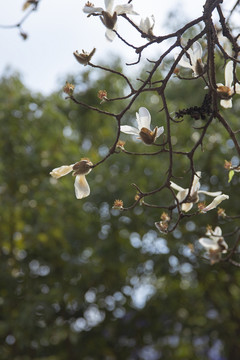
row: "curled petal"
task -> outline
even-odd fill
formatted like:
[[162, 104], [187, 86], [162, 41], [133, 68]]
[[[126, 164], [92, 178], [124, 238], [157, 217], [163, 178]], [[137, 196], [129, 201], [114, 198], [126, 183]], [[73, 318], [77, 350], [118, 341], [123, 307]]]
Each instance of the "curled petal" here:
[[215, 208], [223, 201], [230, 198], [228, 197], [230, 196], [223, 194], [218, 196], [208, 205], [208, 206], [201, 210], [201, 212], [205, 212], [204, 213], [211, 210]]
[[207, 250], [211, 250], [215, 251], [219, 249], [219, 247], [218, 243], [212, 240], [213, 239], [205, 238], [200, 238], [199, 241], [202, 246]]
[[85, 197], [89, 196], [90, 192], [90, 188], [86, 179], [85, 175], [77, 175], [75, 179], [74, 185], [75, 189], [76, 198], [79, 199], [85, 198]]
[[222, 194], [222, 192], [221, 191], [215, 192], [210, 192], [202, 190], [199, 190], [198, 193], [201, 193], [209, 196], [216, 197]]
[[138, 125], [139, 130], [143, 129], [141, 128], [146, 128], [150, 130], [151, 130], [150, 128], [151, 120], [151, 116], [149, 112], [145, 107], [141, 107], [139, 110], [139, 113], [136, 113], [136, 118]]
[[122, 125], [121, 127], [120, 125], [120, 131], [127, 134], [132, 135], [139, 135], [139, 133], [138, 129], [135, 128], [131, 126], [126, 125]]
[[200, 184], [201, 172], [199, 171], [195, 173], [197, 174], [195, 175], [194, 176], [191, 190], [190, 195], [192, 195], [197, 192], [198, 192], [199, 188], [200, 188]]
[[229, 87], [230, 88], [231, 88], [233, 80], [233, 61], [229, 61], [226, 66], [225, 69], [225, 86]]
[[53, 169], [50, 173], [50, 174], [52, 177], [57, 179], [61, 177], [66, 175], [72, 171], [73, 169], [74, 164], [70, 165], [64, 165], [60, 167]]
[[171, 181], [170, 184], [171, 187], [176, 190], [180, 192], [181, 191], [186, 190], [183, 188]]
[[158, 138], [164, 131], [164, 127], [162, 127], [164, 126], [160, 127], [157, 129], [156, 138]]

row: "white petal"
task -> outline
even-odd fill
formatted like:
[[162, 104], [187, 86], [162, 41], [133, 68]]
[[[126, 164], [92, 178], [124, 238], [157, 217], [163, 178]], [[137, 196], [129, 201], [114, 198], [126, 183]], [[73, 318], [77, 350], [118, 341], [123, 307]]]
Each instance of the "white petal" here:
[[146, 19], [141, 19], [139, 26], [140, 30], [141, 30], [147, 34], [149, 30], [151, 27], [151, 23], [149, 17], [144, 18]]
[[227, 108], [232, 108], [232, 99], [228, 99], [230, 100], [221, 100], [220, 103], [222, 107]]
[[164, 131], [164, 127], [162, 127], [164, 126], [160, 127], [157, 129], [156, 138], [158, 138]]
[[189, 68], [193, 70], [193, 66], [191, 65], [189, 60], [186, 55], [183, 55], [183, 56], [178, 63], [178, 65], [183, 66], [181, 67]]
[[95, 13], [102, 13], [102, 12], [104, 9], [100, 7], [94, 7], [88, 6], [84, 6], [82, 10], [83, 10], [83, 12], [88, 14]]
[[197, 193], [200, 187], [200, 183], [201, 173], [199, 170], [194, 176], [191, 189], [190, 195], [192, 195], [196, 193], [196, 191]]
[[231, 88], [233, 80], [233, 61], [229, 61], [226, 66], [225, 69], [225, 86], [229, 87], [230, 88]]
[[210, 196], [215, 197], [220, 195], [223, 193], [221, 191], [215, 192], [211, 192], [200, 190], [198, 191], [199, 195], [200, 193]]
[[185, 189], [179, 186], [173, 182], [171, 180], [170, 185], [171, 187], [176, 190], [180, 192], [181, 191], [185, 190]]
[[191, 59], [193, 63], [196, 63], [198, 59], [201, 59], [202, 57], [202, 48], [201, 44], [197, 41], [192, 45], [193, 53], [193, 55]]
[[131, 4], [124, 4], [122, 5], [118, 5], [114, 8], [114, 12], [116, 12], [119, 16], [119, 14], [123, 14], [138, 15], [138, 13], [133, 10], [133, 5]]
[[200, 243], [205, 249], [210, 250], [214, 250], [214, 251], [219, 249], [219, 248], [218, 244], [214, 241], [208, 238], [200, 238], [199, 241]]
[[66, 165], [53, 169], [50, 173], [50, 174], [52, 177], [57, 179], [68, 174], [69, 173], [73, 170], [73, 166], [74, 164], [70, 165]]
[[181, 205], [182, 211], [186, 212], [190, 211], [193, 206], [193, 203], [184, 203]]
[[216, 236], [221, 237], [222, 235], [222, 231], [220, 227], [218, 226], [216, 227], [215, 228], [212, 234], [214, 236]]
[[189, 189], [182, 189], [182, 190], [178, 192], [177, 197], [178, 201], [181, 202], [186, 199]]
[[125, 125], [121, 126], [120, 127], [120, 131], [127, 134], [132, 135], [139, 135], [139, 130], [131, 126]]
[[113, 4], [114, 4], [114, 0], [104, 0], [105, 4], [105, 7], [106, 11], [110, 13], [111, 14], [112, 14]]
[[90, 188], [87, 182], [85, 175], [77, 175], [75, 179], [75, 180], [74, 184], [76, 197], [77, 199], [81, 199], [87, 197], [90, 193]]
[[238, 94], [240, 94], [240, 84], [236, 83], [235, 86], [235, 92]]
[[[105, 35], [108, 41], [109, 40], [111, 42], [113, 41], [116, 35], [116, 33], [110, 29], [107, 29], [105, 33]], [[116, 25], [115, 23], [114, 29], [116, 30]]]
[[206, 212], [211, 210], [215, 208], [223, 201], [230, 198], [228, 197], [230, 196], [223, 194], [218, 196], [209, 204], [209, 205], [202, 210], [202, 212]]
[[141, 107], [139, 110], [139, 113], [136, 113], [136, 118], [138, 125], [139, 132], [143, 127], [144, 127], [150, 130], [151, 130], [150, 128], [151, 120], [151, 116], [149, 112], [145, 107]]

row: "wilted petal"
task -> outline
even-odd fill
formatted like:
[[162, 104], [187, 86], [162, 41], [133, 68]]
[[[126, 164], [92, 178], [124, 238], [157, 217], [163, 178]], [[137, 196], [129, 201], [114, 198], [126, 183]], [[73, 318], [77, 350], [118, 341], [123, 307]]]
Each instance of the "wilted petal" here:
[[225, 69], [225, 86], [229, 87], [230, 88], [231, 88], [233, 80], [233, 61], [229, 61], [226, 66]]
[[230, 198], [228, 197], [230, 196], [223, 194], [218, 196], [217, 196], [209, 205], [200, 211], [205, 212], [206, 212], [211, 210], [215, 208], [223, 201]]
[[214, 250], [214, 251], [219, 249], [219, 247], [217, 243], [211, 239], [207, 238], [200, 238], [199, 241], [202, 246], [207, 250]]
[[120, 125], [120, 131], [127, 134], [132, 135], [139, 135], [139, 133], [138, 129], [135, 128], [131, 126], [126, 125], [122, 125], [121, 127]]
[[53, 169], [50, 173], [50, 174], [52, 177], [57, 179], [61, 177], [66, 175], [72, 171], [73, 169], [74, 164], [70, 165], [66, 165]]
[[141, 107], [139, 110], [139, 113], [136, 113], [136, 118], [138, 125], [139, 132], [144, 127], [150, 130], [151, 130], [150, 128], [151, 120], [151, 116], [149, 112], [145, 107]]
[[118, 15], [123, 14], [138, 15], [138, 13], [133, 10], [133, 5], [131, 4], [125, 4], [121, 5], [117, 5], [114, 9]]
[[158, 138], [164, 131], [164, 127], [162, 127], [164, 126], [160, 127], [157, 129], [156, 138]]
[[76, 197], [77, 199], [81, 199], [87, 197], [90, 193], [90, 188], [87, 182], [85, 175], [77, 175], [75, 179], [75, 180], [74, 184]]
[[220, 103], [222, 107], [227, 108], [232, 108], [232, 99], [228, 99], [230, 100], [221, 100]]

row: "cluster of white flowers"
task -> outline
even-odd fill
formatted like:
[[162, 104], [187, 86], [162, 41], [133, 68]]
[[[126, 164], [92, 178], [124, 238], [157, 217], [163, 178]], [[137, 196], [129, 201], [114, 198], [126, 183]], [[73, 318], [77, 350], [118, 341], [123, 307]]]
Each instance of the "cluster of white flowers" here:
[[[233, 65], [233, 61], [229, 61], [225, 67], [225, 85], [221, 83], [217, 83], [217, 92], [221, 98], [220, 103], [222, 107], [227, 108], [232, 108], [232, 97], [235, 93], [240, 95], [240, 84], [236, 83], [233, 87], [233, 76], [234, 72]], [[204, 66], [202, 60], [202, 47], [200, 43], [196, 41], [192, 46], [192, 48], [190, 48], [186, 51], [187, 55], [185, 53], [177, 64], [183, 67], [192, 69], [193, 73], [195, 77], [202, 75], [204, 70]], [[175, 55], [175, 60], [179, 55], [179, 54]], [[206, 86], [205, 89], [209, 89]]]
[[224, 200], [229, 199], [229, 196], [224, 194], [223, 195], [221, 191], [215, 192], [210, 192], [202, 190], [200, 190], [200, 183], [201, 173], [199, 170], [194, 176], [191, 188], [189, 189], [190, 188], [185, 189], [181, 187], [173, 182], [170, 183], [170, 186], [174, 189], [178, 191], [177, 196], [176, 196], [181, 206], [182, 211], [187, 212], [192, 209], [194, 203], [198, 203], [199, 201], [199, 194], [204, 194], [209, 196], [214, 197], [214, 199], [209, 205], [202, 208], [201, 209], [201, 213], [204, 213], [209, 211], [215, 208]]

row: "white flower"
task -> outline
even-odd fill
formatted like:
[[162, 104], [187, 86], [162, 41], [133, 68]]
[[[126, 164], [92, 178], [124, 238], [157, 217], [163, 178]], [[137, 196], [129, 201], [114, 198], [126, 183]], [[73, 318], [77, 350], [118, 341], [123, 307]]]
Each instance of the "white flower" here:
[[150, 127], [151, 121], [151, 116], [149, 112], [144, 106], [139, 109], [139, 113], [136, 113], [136, 117], [138, 128], [136, 128], [132, 126], [124, 125], [120, 127], [120, 131], [127, 134], [140, 136], [141, 140], [146, 144], [149, 145], [155, 142], [156, 139], [163, 133], [164, 129], [164, 127], [157, 127], [152, 131]]
[[198, 240], [203, 247], [207, 250], [210, 257], [212, 265], [213, 264], [219, 261], [220, 258], [222, 253], [226, 253], [228, 248], [227, 244], [222, 236], [222, 232], [221, 228], [219, 226], [215, 227], [214, 231], [210, 228], [208, 228], [206, 234], [207, 238], [203, 237]]
[[153, 14], [151, 17], [151, 19], [148, 17], [147, 17], [143, 19], [143, 18], [140, 20], [139, 29], [147, 35], [152, 36], [153, 34], [153, 28], [155, 24], [155, 19]]
[[230, 198], [228, 197], [230, 196], [223, 194], [219, 194], [221, 195], [216, 196], [214, 200], [207, 206], [200, 210], [201, 213], [204, 213], [209, 211], [215, 208], [223, 201]]
[[82, 159], [82, 160], [74, 164], [70, 165], [64, 165], [60, 167], [53, 169], [50, 173], [51, 176], [57, 179], [61, 177], [66, 175], [72, 171], [74, 171], [72, 176], [76, 176], [74, 184], [76, 197], [77, 199], [81, 199], [87, 197], [90, 193], [90, 189], [85, 176], [90, 173], [92, 169], [91, 166], [93, 165], [91, 161], [87, 159]]
[[222, 31], [218, 31], [217, 34], [218, 40], [220, 44], [228, 55], [232, 56], [233, 51], [232, 50], [232, 45], [230, 41], [229, 42], [228, 38], [223, 35]]
[[[189, 196], [187, 196], [189, 192], [189, 188], [185, 189], [179, 186], [173, 182], [170, 182], [170, 186], [174, 189], [178, 191], [177, 198], [180, 203], [182, 203], [181, 206], [182, 211], [187, 212], [193, 207], [193, 204], [198, 202], [199, 200], [199, 194], [204, 194], [209, 196], [216, 197], [214, 200], [215, 200], [218, 199], [219, 195], [224, 196], [228, 196], [226, 195], [221, 195], [222, 193], [221, 191], [217, 192], [210, 192], [202, 190], [198, 190], [200, 189], [200, 181], [201, 173], [199, 170], [194, 176]], [[212, 207], [210, 209], [210, 205], [213, 206], [216, 202], [213, 205], [213, 201], [209, 206], [202, 210], [208, 211], [215, 207]], [[224, 200], [223, 198], [220, 202]]]
[[[186, 51], [189, 56], [189, 57], [185, 54], [183, 55], [178, 64], [183, 67], [192, 69], [193, 73], [193, 76], [197, 77], [203, 73], [202, 53], [202, 49], [201, 45], [197, 40], [192, 46], [192, 48], [190, 48]], [[176, 56], [175, 54], [175, 59], [177, 58], [179, 54], [177, 54]]]
[[[220, 96], [222, 99], [220, 102], [221, 106], [225, 108], [231, 108], [232, 106], [232, 100], [231, 98], [234, 93], [234, 87], [232, 86], [233, 80], [233, 61], [229, 61], [226, 65], [225, 70], [225, 86], [221, 83], [217, 83], [217, 91]], [[240, 95], [240, 84], [236, 83], [235, 86], [235, 92]]]
[[132, 4], [128, 4], [118, 5], [113, 8], [114, 0], [105, 0], [105, 11], [103, 8], [99, 7], [94, 7], [93, 3], [87, 2], [83, 8], [83, 12], [84, 12], [90, 15], [91, 14], [97, 14], [101, 15], [100, 17], [103, 23], [107, 28], [105, 35], [108, 40], [112, 42], [116, 35], [113, 30], [117, 30], [117, 16], [123, 14], [138, 15], [133, 9], [133, 8]]

